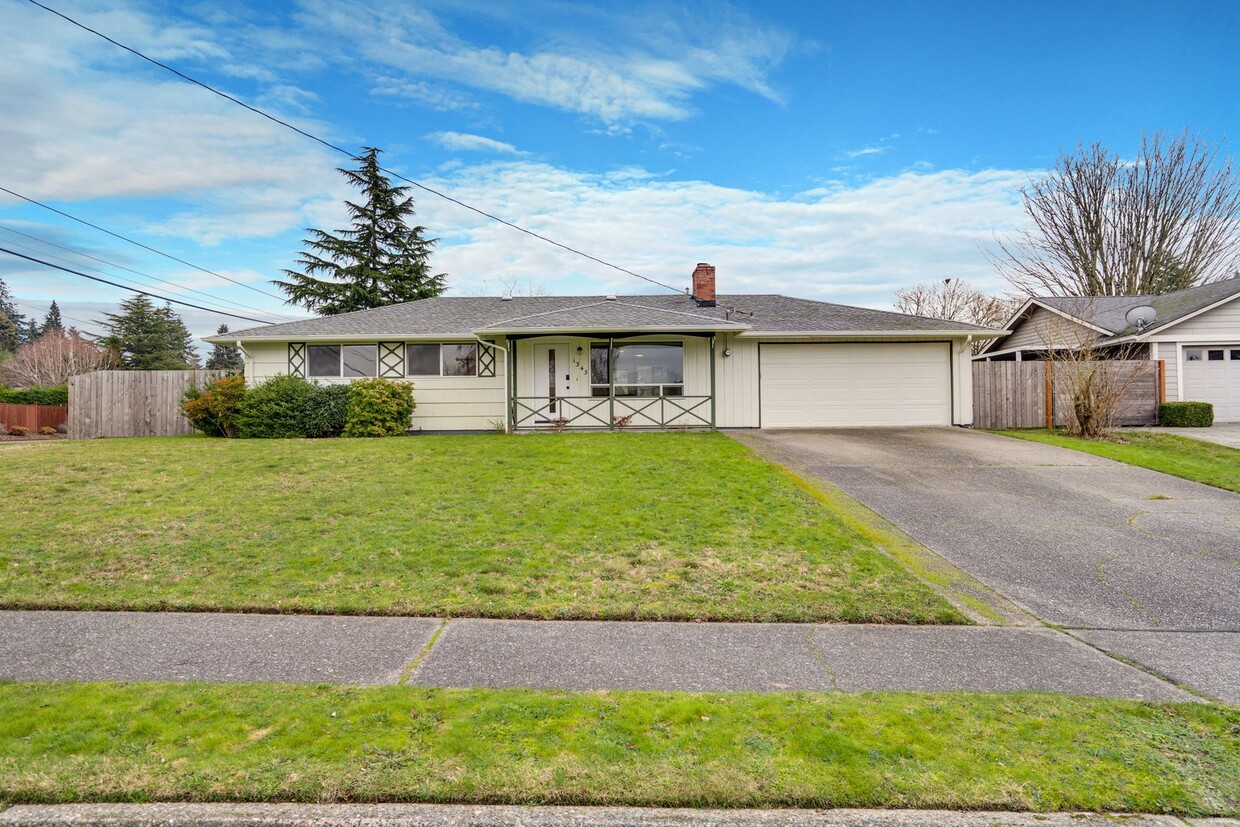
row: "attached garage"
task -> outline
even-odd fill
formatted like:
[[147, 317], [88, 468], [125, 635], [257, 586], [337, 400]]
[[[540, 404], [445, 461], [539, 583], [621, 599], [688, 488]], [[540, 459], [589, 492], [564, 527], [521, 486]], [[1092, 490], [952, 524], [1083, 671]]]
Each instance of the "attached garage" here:
[[946, 426], [952, 424], [952, 348], [949, 342], [882, 343], [763, 343], [759, 350], [761, 428], [863, 427], [868, 426]]
[[1209, 402], [1214, 406], [1215, 422], [1240, 422], [1240, 343], [1211, 345], [1184, 345], [1183, 350], [1183, 396], [1185, 400]]

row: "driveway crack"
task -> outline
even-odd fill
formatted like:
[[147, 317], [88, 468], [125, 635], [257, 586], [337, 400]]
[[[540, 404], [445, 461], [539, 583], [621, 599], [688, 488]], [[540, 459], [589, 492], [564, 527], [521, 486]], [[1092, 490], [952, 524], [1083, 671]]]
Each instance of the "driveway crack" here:
[[1099, 561], [1096, 565], [1096, 569], [1099, 579], [1103, 585], [1121, 594], [1130, 602], [1133, 607], [1149, 616], [1152, 620], [1155, 627], [1162, 627], [1161, 620], [1155, 611], [1141, 602], [1136, 596], [1126, 589], [1111, 581], [1110, 577], [1106, 570], [1106, 565], [1126, 556], [1126, 552], [1118, 552]]

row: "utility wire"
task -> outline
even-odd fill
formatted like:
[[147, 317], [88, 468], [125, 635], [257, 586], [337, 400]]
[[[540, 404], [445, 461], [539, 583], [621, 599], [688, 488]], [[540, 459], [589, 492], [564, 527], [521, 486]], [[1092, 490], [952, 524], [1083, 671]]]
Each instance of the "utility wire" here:
[[[243, 304], [227, 298], [214, 295], [194, 288], [183, 286], [167, 280], [61, 245], [43, 238], [8, 227], [0, 225], [0, 231], [18, 235], [42, 244], [125, 271], [149, 280], [163, 284], [181, 293], [194, 293], [212, 301], [223, 302], [239, 309], [278, 317], [282, 315]], [[77, 264], [74, 261], [19, 244], [23, 248], [71, 264]], [[105, 271], [86, 265], [77, 265], [106, 275]], [[292, 320], [292, 316], [285, 319]]]
[[164, 296], [115, 282], [65, 267], [0, 246], [1, 252], [51, 268], [160, 300], [212, 313], [266, 325], [268, 321], [254, 318], [199, 305]]
[[[76, 265], [100, 274], [112, 276], [121, 281], [115, 285], [126, 289], [135, 289], [131, 286], [137, 283], [129, 279], [109, 273], [98, 268], [85, 265], [78, 265], [75, 261], [43, 251], [35, 247], [15, 241], [10, 241], [9, 244], [20, 249], [35, 253], [41, 256], [72, 265]], [[218, 308], [205, 306], [201, 308], [213, 312], [221, 312]], [[264, 324], [271, 324], [274, 322], [265, 319]], [[145, 287], [149, 285], [141, 284], [139, 286]], [[11, 249], [7, 252], [14, 252]]]
[[0, 185], [0, 190], [35, 205], [74, 221], [171, 260], [231, 283], [287, 303], [287, 298], [252, 286], [199, 266], [115, 232], [80, 218]]
[[[39, 315], [46, 315], [47, 309], [41, 309], [27, 301], [18, 302], [16, 303], [35, 314], [29, 318], [33, 319]], [[64, 320], [75, 322], [86, 325], [99, 326], [101, 323], [97, 321], [89, 321], [71, 316], [67, 315], [62, 312], [60, 317]]]
[[[188, 82], [320, 144], [355, 160], [360, 160], [356, 154], [340, 146], [309, 132], [206, 83], [198, 80], [125, 44], [118, 41], [37, 0], [27, 0], [32, 4], [53, 14], [81, 29], [95, 35], [143, 60], [167, 71]], [[511, 222], [385, 167], [378, 167], [384, 172], [413, 186], [529, 236], [604, 266], [679, 294], [684, 293], [680, 289], [602, 259]]]

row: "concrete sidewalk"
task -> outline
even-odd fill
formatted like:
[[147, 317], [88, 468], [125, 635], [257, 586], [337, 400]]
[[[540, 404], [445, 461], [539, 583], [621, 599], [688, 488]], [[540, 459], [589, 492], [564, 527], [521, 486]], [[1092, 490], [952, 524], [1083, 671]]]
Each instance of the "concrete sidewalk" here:
[[[1197, 698], [1169, 682], [1108, 656], [1068, 634], [1048, 628], [926, 627], [853, 625], [466, 620], [172, 613], [0, 611], [0, 679], [330, 683], [355, 685], [404, 683], [440, 687], [524, 687], [581, 690], [633, 689], [714, 691], [869, 690], [1045, 691], [1144, 700], [1191, 701]], [[1240, 698], [1221, 691], [1220, 699], [1240, 704]]]
[[16, 806], [0, 814], [0, 827], [52, 827], [59, 824], [86, 827], [163, 827], [180, 824], [195, 827], [387, 827], [857, 827], [1117, 827], [1240, 827], [1240, 821], [1229, 819], [1182, 819], [1176, 816], [1097, 813], [1037, 813], [835, 809], [831, 810], [714, 810], [600, 807], [494, 806], [412, 804], [243, 804], [85, 804]]

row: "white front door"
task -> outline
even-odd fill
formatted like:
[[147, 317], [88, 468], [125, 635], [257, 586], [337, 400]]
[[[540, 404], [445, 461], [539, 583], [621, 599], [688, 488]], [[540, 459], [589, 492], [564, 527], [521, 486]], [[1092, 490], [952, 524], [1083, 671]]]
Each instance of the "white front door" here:
[[568, 346], [564, 344], [534, 344], [534, 395], [536, 399], [532, 406], [536, 411], [536, 424], [544, 424], [562, 418], [571, 418], [571, 413], [567, 412], [563, 402], [558, 398], [571, 396], [570, 378], [571, 372], [568, 357]]

